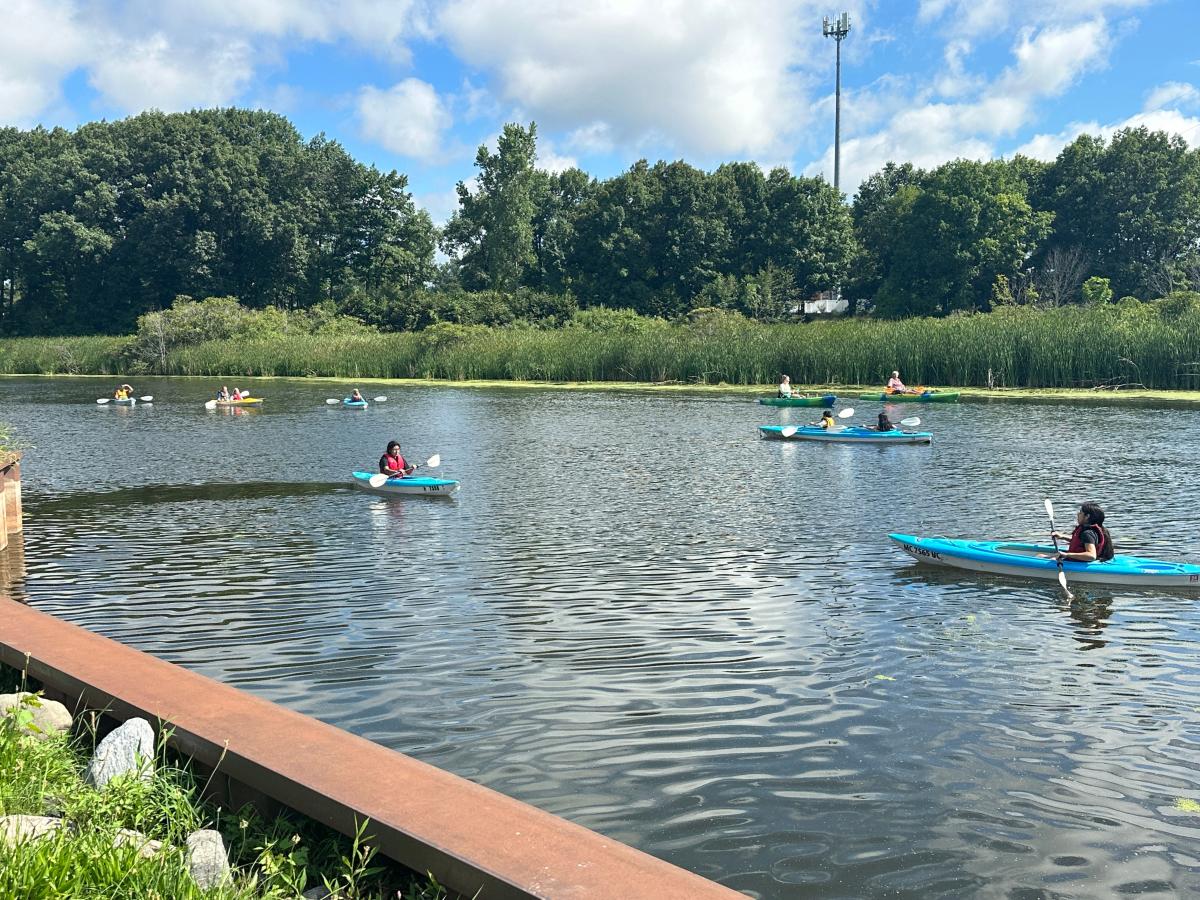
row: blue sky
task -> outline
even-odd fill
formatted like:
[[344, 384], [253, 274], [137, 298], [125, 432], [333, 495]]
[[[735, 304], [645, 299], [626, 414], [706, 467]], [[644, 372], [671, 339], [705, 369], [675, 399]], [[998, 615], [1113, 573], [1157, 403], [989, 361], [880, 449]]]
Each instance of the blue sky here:
[[477, 145], [492, 142], [506, 121], [538, 121], [541, 164], [553, 170], [576, 164], [596, 177], [610, 177], [640, 158], [682, 159], [707, 169], [734, 159], [832, 178], [834, 42], [821, 37], [821, 16], [850, 12], [852, 29], [843, 46], [842, 189], [852, 195], [859, 181], [891, 159], [931, 166], [955, 157], [988, 158], [1021, 152], [1048, 159], [1082, 131], [1107, 135], [1121, 127], [1143, 124], [1176, 132], [1200, 147], [1200, 0], [857, 0], [841, 4], [793, 0], [401, 0], [0, 0], [0, 125], [74, 127], [89, 120], [120, 118], [150, 108], [172, 111], [217, 105], [267, 108], [289, 116], [306, 138], [323, 131], [365, 162], [406, 174], [415, 197], [441, 223], [454, 208], [454, 184], [471, 178]]

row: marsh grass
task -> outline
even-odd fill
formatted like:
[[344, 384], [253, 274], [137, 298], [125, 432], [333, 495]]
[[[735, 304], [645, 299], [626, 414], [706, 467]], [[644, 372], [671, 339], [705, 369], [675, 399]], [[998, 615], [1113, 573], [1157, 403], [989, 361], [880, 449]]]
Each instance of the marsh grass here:
[[[563, 328], [465, 326], [442, 323], [414, 333], [279, 334], [268, 339], [208, 341], [171, 350], [161, 374], [207, 376], [276, 376], [578, 382], [630, 382], [749, 385], [774, 384], [781, 372], [790, 374], [795, 384], [882, 384], [892, 369], [900, 369], [908, 383], [964, 387], [1052, 388], [1138, 385], [1153, 389], [1195, 389], [1200, 386], [1200, 303], [1164, 301], [1147, 303], [1131, 300], [1102, 306], [1043, 309], [1010, 306], [991, 313], [892, 321], [867, 318], [838, 319], [804, 324], [762, 324], [728, 314], [699, 315], [676, 323], [631, 316], [585, 317]], [[0, 372], [61, 373], [65, 346], [80, 374], [120, 372], [124, 338], [55, 338], [0, 341]]]
[[[447, 894], [435, 881], [376, 860], [368, 822], [361, 823], [357, 834], [350, 839], [302, 817], [260, 818], [247, 809], [235, 815], [197, 800], [201, 787], [190, 768], [167, 751], [165, 733], [160, 740], [154, 777], [147, 780], [120, 777], [98, 792], [86, 784], [82, 776], [95, 744], [94, 729], [74, 738], [65, 735], [43, 736], [41, 741], [28, 732], [33, 706], [40, 702], [36, 693], [13, 714], [0, 720], [0, 814], [59, 815], [66, 824], [53, 835], [15, 845], [0, 844], [0, 897], [77, 898], [163, 898], [242, 900], [246, 898], [294, 898], [308, 888], [322, 884], [344, 900], [405, 897], [414, 900], [441, 900]], [[185, 846], [187, 835], [201, 827], [216, 827], [224, 835], [234, 873], [232, 881], [207, 891], [199, 888], [188, 873]], [[164, 844], [162, 850], [147, 859], [140, 856], [132, 845], [113, 846], [119, 829], [132, 829]], [[0, 683], [27, 690], [29, 684], [7, 667], [0, 667]]]

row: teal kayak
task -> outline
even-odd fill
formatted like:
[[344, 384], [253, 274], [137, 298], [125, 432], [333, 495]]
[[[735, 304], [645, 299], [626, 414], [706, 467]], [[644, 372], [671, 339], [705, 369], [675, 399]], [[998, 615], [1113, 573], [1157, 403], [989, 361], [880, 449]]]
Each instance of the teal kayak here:
[[353, 473], [352, 477], [356, 486], [362, 489], [379, 494], [437, 496], [449, 496], [459, 489], [459, 482], [455, 480], [413, 476], [390, 478], [380, 486], [373, 486], [369, 483], [373, 473], [357, 471]]
[[798, 396], [788, 397], [763, 397], [758, 399], [759, 404], [777, 407], [833, 407], [837, 399], [833, 393], [820, 396], [812, 397], [802, 397]]
[[366, 409], [369, 403], [365, 400], [353, 400], [349, 398], [343, 398], [342, 404], [345, 408], [360, 409]]
[[[1058, 571], [1054, 546], [1011, 542], [920, 537], [894, 533], [887, 536], [917, 562], [980, 572], [1053, 581], [1057, 579]], [[1062, 562], [1067, 581], [1143, 587], [1200, 590], [1200, 565], [1171, 562], [1148, 558], [1117, 554], [1110, 561], [1085, 562], [1069, 560]]]
[[877, 445], [916, 444], [931, 444], [932, 432], [906, 431], [897, 429], [881, 432], [874, 429], [855, 426], [826, 429], [819, 426], [788, 426], [768, 425], [758, 427], [761, 435], [764, 439], [810, 441], [832, 443], [847, 443]]

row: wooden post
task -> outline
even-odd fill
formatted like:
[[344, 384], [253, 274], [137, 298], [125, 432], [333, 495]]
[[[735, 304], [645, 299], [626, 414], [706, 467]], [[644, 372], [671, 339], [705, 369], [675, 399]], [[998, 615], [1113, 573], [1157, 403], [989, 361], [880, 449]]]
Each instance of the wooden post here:
[[14, 454], [9, 463], [1, 470], [3, 478], [3, 498], [4, 522], [3, 527], [4, 537], [0, 549], [7, 546], [7, 535], [23, 532], [21, 491], [20, 454]]

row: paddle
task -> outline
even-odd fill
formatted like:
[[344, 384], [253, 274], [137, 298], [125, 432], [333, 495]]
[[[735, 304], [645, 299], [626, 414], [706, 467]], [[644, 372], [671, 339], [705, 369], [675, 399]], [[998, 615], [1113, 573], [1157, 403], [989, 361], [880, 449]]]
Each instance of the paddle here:
[[914, 427], [921, 424], [921, 419], [918, 417], [910, 417], [900, 420], [899, 424], [906, 427]]
[[98, 398], [96, 402], [101, 405], [109, 403], [111, 398]]
[[148, 395], [137, 398], [142, 402], [149, 403], [153, 401], [153, 395]]
[[1050, 499], [1046, 498], [1044, 502], [1046, 512], [1050, 520], [1052, 529], [1052, 538], [1056, 554], [1056, 559], [1058, 570], [1058, 581], [1068, 599], [1072, 599], [1072, 595], [1068, 587], [1062, 559], [1058, 557], [1059, 548], [1058, 543], [1058, 539], [1054, 535], [1057, 529], [1054, 520], [1054, 512], [1052, 503]]
[[[780, 432], [781, 436], [787, 438], [792, 436], [799, 430], [799, 426], [790, 425], [782, 427]], [[845, 419], [852, 417], [855, 413], [854, 408], [847, 408], [842, 410], [838, 414], [838, 418]], [[817, 423], [808, 427], [818, 427], [820, 423]]]
[[205, 402], [205, 408], [209, 410], [215, 409], [217, 405], [218, 401], [216, 399], [212, 399]]
[[336, 405], [342, 402], [342, 400], [335, 398], [329, 398], [324, 401], [328, 405]]
[[387, 396], [378, 396], [373, 398], [373, 402], [386, 402], [388, 398]]
[[[371, 487], [379, 487], [385, 484], [391, 478], [404, 476], [395, 476], [382, 473], [377, 473], [369, 478], [368, 482]], [[430, 468], [437, 468], [440, 464], [440, 455], [436, 454], [426, 460], [423, 467]], [[416, 465], [414, 470], [421, 467], [421, 465]]]

